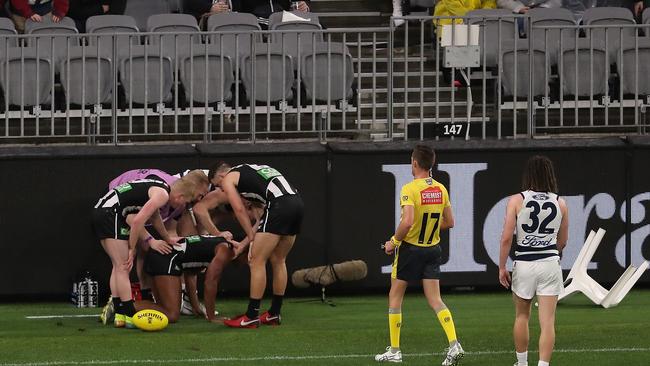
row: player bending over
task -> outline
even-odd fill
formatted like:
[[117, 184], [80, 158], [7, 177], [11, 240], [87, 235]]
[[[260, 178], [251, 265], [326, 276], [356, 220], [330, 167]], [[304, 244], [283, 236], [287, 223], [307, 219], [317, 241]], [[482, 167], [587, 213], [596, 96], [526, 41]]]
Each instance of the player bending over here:
[[[511, 196], [507, 205], [504, 226], [502, 233], [499, 266], [499, 281], [506, 288], [511, 286], [516, 313], [513, 332], [517, 361], [516, 366], [528, 366], [529, 321], [533, 296], [537, 295], [539, 307], [539, 319], [541, 331], [539, 341], [539, 358], [538, 366], [548, 366], [554, 346], [555, 336], [555, 313], [558, 296], [563, 288], [562, 273], [559, 254], [566, 245], [568, 237], [568, 211], [565, 201], [557, 195], [558, 187], [552, 162], [545, 156], [533, 156], [528, 160], [524, 169], [522, 184], [523, 192]], [[506, 269], [506, 262], [510, 253], [513, 235], [516, 230], [515, 262], [513, 266], [512, 281]]]
[[441, 299], [439, 282], [441, 258], [440, 231], [454, 226], [454, 220], [447, 189], [429, 175], [435, 160], [435, 153], [429, 146], [419, 144], [414, 149], [411, 158], [413, 181], [402, 187], [400, 198], [402, 212], [400, 222], [394, 235], [385, 244], [385, 252], [390, 255], [395, 253], [392, 270], [388, 313], [390, 337], [390, 346], [386, 348], [386, 352], [375, 356], [377, 362], [402, 362], [402, 355], [400, 349], [400, 334], [402, 318], [401, 305], [409, 281], [421, 280], [425, 296], [429, 304], [436, 314], [449, 342], [446, 358], [442, 362], [443, 366], [456, 365], [463, 356], [464, 351], [457, 338], [454, 324], [451, 313]]
[[[146, 222], [150, 222], [166, 243], [176, 243], [176, 238], [171, 237], [163, 224], [159, 209], [169, 203], [174, 208], [181, 207], [198, 198], [201, 193], [199, 187], [184, 178], [173, 183], [171, 187], [161, 180], [145, 179], [132, 181], [118, 186], [111, 190], [101, 198], [95, 206], [93, 212], [93, 223], [96, 235], [100, 240], [102, 246], [111, 259], [113, 267], [110, 278], [110, 284], [111, 294], [115, 309], [114, 323], [116, 327], [133, 327], [131, 318], [135, 312], [131, 291], [129, 273], [132, 267], [136, 251], [136, 245]], [[130, 223], [126, 223], [126, 217], [131, 214], [135, 215]]]

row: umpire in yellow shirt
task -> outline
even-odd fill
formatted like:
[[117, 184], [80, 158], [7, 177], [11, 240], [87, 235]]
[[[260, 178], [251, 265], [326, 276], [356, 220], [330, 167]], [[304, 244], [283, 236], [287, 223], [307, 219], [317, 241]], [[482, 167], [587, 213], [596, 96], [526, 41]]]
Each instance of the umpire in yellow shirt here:
[[390, 346], [386, 348], [386, 352], [375, 356], [377, 362], [402, 362], [402, 355], [400, 349], [401, 305], [409, 281], [421, 280], [426, 298], [434, 311], [448, 338], [449, 346], [443, 366], [457, 365], [465, 353], [457, 339], [451, 313], [441, 299], [439, 282], [441, 261], [440, 230], [454, 227], [454, 219], [447, 189], [431, 177], [430, 173], [435, 161], [435, 154], [432, 148], [419, 143], [414, 149], [411, 158], [413, 181], [403, 186], [400, 194], [401, 220], [394, 235], [384, 244], [385, 252], [389, 255], [395, 253], [391, 277], [391, 286], [389, 296], [389, 312]]

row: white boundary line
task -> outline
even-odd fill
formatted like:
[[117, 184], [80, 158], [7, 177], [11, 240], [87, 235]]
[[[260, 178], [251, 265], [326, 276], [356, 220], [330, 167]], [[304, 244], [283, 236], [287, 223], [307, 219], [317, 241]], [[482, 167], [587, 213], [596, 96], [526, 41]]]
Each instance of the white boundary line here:
[[79, 318], [94, 317], [98, 317], [101, 315], [99, 314], [79, 314], [75, 315], [53, 315], [33, 316], [25, 316], [26, 319], [44, 319], [63, 318]]
[[[372, 359], [374, 354], [345, 354], [341, 355], [290, 356], [279, 355], [275, 356], [253, 357], [224, 357], [202, 358], [172, 359], [157, 359], [105, 360], [71, 361], [61, 361], [14, 363], [2, 363], [0, 366], [48, 366], [71, 365], [102, 365], [125, 364], [154, 364], [177, 363], [206, 363], [229, 362], [284, 361], [316, 360], [327, 359], [364, 358]], [[558, 349], [553, 352], [560, 353], [607, 353], [630, 352], [650, 352], [650, 348], [602, 348], [598, 349]], [[489, 355], [510, 354], [515, 352], [512, 350], [500, 350], [492, 351], [483, 351], [467, 352], [466, 355], [471, 356]], [[443, 351], [436, 353], [423, 353], [405, 354], [404, 357], [424, 357], [444, 355]], [[538, 353], [534, 351], [528, 351], [531, 353]]]

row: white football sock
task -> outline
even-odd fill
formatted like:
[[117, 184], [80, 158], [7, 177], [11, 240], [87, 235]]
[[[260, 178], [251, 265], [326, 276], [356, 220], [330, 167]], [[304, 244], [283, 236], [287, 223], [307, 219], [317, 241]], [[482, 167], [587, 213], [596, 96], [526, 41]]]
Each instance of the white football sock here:
[[543, 361], [539, 360], [541, 361], [538, 361], [538, 366], [549, 366], [550, 364], [549, 362]]
[[526, 351], [524, 352], [516, 352], [517, 362], [518, 360], [518, 365], [524, 366], [522, 365], [527, 365], [527, 360], [528, 352]]

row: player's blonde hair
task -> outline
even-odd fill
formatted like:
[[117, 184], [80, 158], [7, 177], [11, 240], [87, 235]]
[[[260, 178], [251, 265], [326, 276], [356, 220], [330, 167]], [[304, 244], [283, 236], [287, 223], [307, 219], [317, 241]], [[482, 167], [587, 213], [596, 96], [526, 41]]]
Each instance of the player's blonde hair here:
[[535, 155], [528, 159], [525, 166], [522, 178], [522, 190], [530, 190], [538, 192], [549, 192], [558, 193], [558, 185], [552, 161], [548, 157], [541, 155]]
[[175, 181], [171, 186], [172, 190], [176, 191], [188, 198], [193, 199], [197, 191], [202, 187], [207, 187], [209, 184], [207, 177], [203, 171], [198, 169], [191, 171], [181, 178]]

